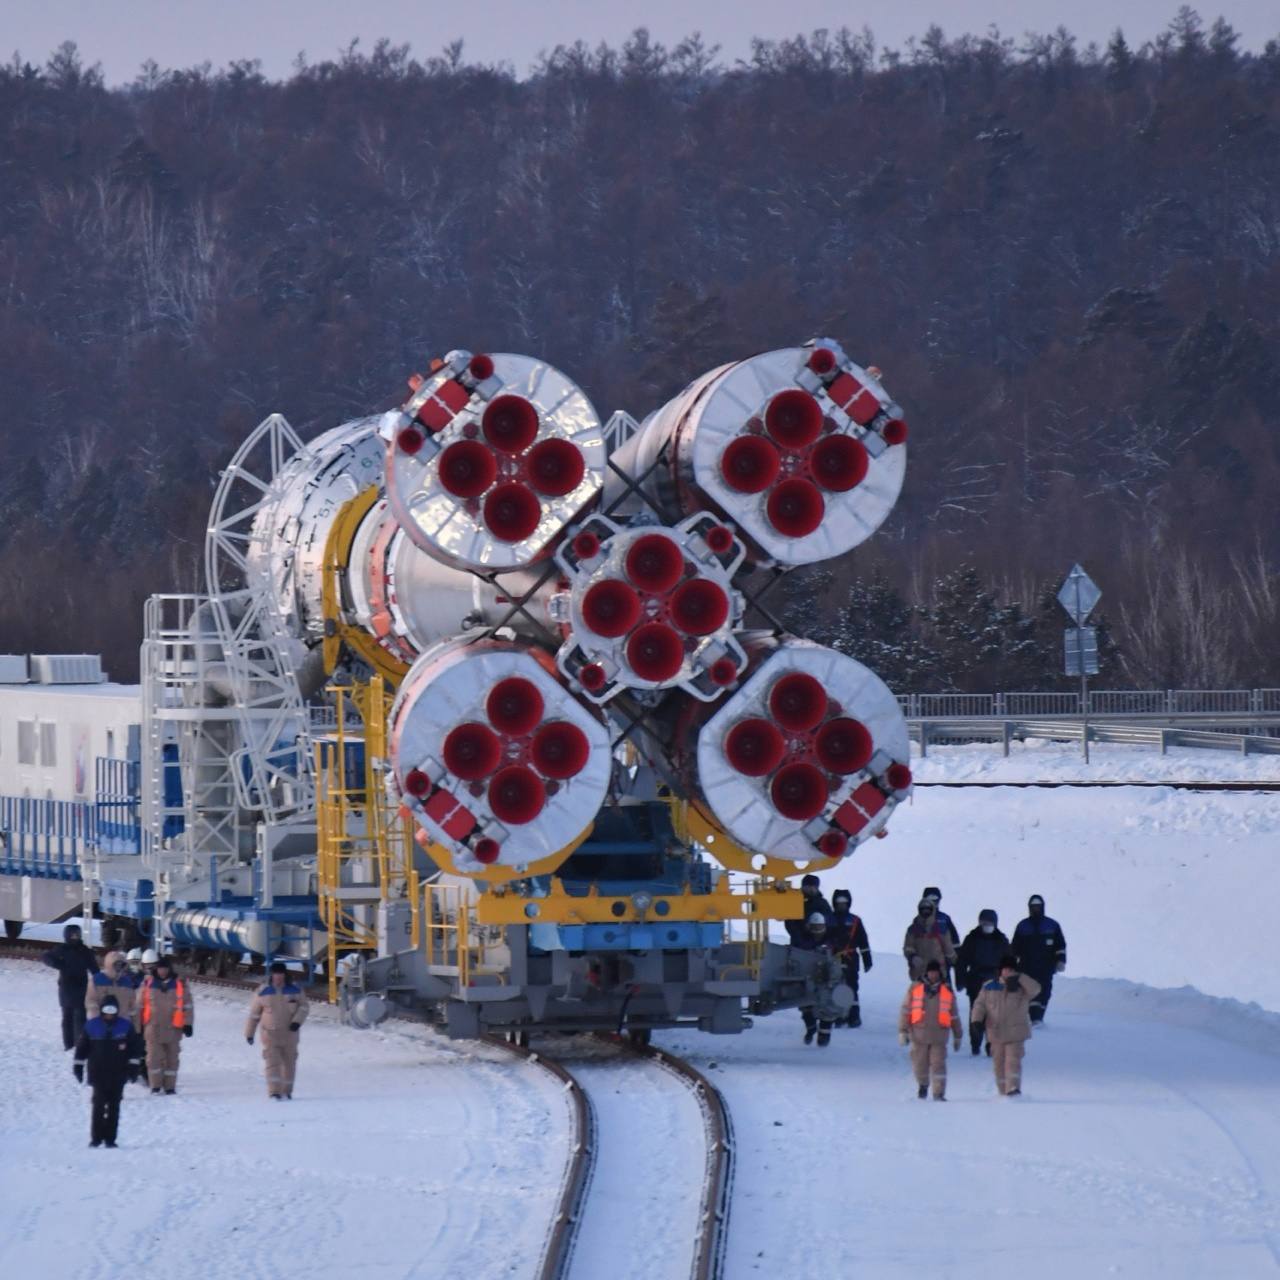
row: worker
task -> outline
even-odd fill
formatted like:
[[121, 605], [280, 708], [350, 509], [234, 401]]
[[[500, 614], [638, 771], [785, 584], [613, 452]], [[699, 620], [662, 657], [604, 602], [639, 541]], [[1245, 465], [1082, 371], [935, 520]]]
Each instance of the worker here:
[[934, 906], [938, 923], [948, 932], [953, 946], [958, 947], [960, 942], [960, 937], [952, 918], [940, 908], [941, 890], [935, 886], [926, 886], [920, 896], [922, 900], [930, 901]]
[[63, 928], [63, 942], [44, 952], [41, 958], [44, 963], [58, 972], [58, 993], [64, 1050], [73, 1049], [85, 1024], [86, 1016], [86, 995], [90, 976], [98, 972], [98, 964], [93, 952], [83, 941], [81, 927], [70, 922]]
[[998, 1092], [1004, 1096], [1021, 1096], [1021, 1067], [1026, 1042], [1032, 1035], [1031, 1009], [1040, 991], [1039, 982], [1018, 971], [1016, 955], [1009, 953], [1001, 958], [997, 977], [984, 984], [971, 1015], [971, 1020], [984, 1026], [991, 1048], [993, 1067]]
[[1010, 950], [1016, 958], [1018, 970], [1034, 979], [1040, 988], [1037, 998], [1031, 1002], [1030, 1019], [1033, 1026], [1042, 1023], [1051, 997], [1054, 976], [1065, 969], [1067, 956], [1065, 939], [1057, 921], [1046, 916], [1044, 898], [1034, 893], [1028, 900], [1028, 915], [1016, 927]]
[[803, 897], [803, 915], [797, 919], [785, 921], [785, 926], [793, 945], [803, 946], [807, 931], [807, 921], [814, 911], [821, 912], [824, 917], [829, 920], [831, 915], [831, 906], [821, 892], [819, 877], [813, 874], [806, 874], [801, 880], [801, 890]]
[[846, 1016], [837, 1019], [835, 1026], [861, 1027], [859, 995], [859, 970], [871, 971], [873, 961], [863, 920], [851, 911], [851, 893], [845, 889], [837, 889], [832, 896], [833, 906], [830, 931], [832, 952], [841, 959], [845, 982], [852, 991], [853, 1001]]
[[918, 904], [917, 915], [907, 929], [904, 939], [903, 952], [908, 964], [909, 977], [917, 982], [923, 977], [927, 963], [935, 959], [948, 973], [955, 964], [955, 951], [948, 929], [940, 925], [937, 919], [936, 904], [923, 897]]
[[[981, 1052], [984, 1032], [982, 1024], [972, 1020], [973, 1006], [983, 985], [997, 976], [1000, 958], [1009, 951], [1009, 941], [998, 927], [998, 912], [990, 908], [980, 911], [977, 926], [968, 933], [957, 951], [956, 987], [965, 989], [969, 999], [971, 1052], [975, 1056]], [[990, 1046], [988, 1042], [987, 1051], [990, 1056]]]
[[193, 1036], [193, 1015], [190, 985], [175, 974], [171, 956], [158, 956], [154, 974], [144, 978], [138, 993], [137, 1014], [138, 1028], [143, 1038], [146, 1052], [145, 1063], [152, 1095], [175, 1093], [182, 1039]]
[[300, 1027], [307, 1016], [309, 1008], [305, 994], [300, 987], [289, 981], [287, 967], [282, 961], [275, 961], [270, 966], [268, 983], [259, 990], [253, 998], [245, 1030], [246, 1041], [251, 1046], [261, 1023], [265, 1077], [269, 1096], [273, 1099], [291, 1099], [295, 1077]]
[[[828, 1047], [833, 1023], [830, 1017], [819, 1017], [818, 988], [826, 984], [823, 979], [836, 977], [834, 973], [823, 973], [820, 965], [807, 984], [806, 993], [799, 1006], [805, 1028], [803, 1040], [805, 1045], [813, 1044], [816, 1035], [818, 1047]], [[803, 924], [802, 933], [790, 943], [797, 950], [825, 953], [833, 969], [838, 970], [838, 964], [831, 955], [828, 937], [828, 916], [819, 910], [814, 910]]]
[[961, 1027], [955, 1006], [955, 995], [945, 981], [942, 961], [930, 958], [924, 966], [922, 979], [911, 984], [901, 1007], [899, 1018], [899, 1044], [911, 1046], [911, 1061], [920, 1099], [926, 1099], [931, 1084], [934, 1100], [945, 1100], [947, 1041], [951, 1037], [954, 1049], [959, 1050]]
[[99, 1000], [98, 1014], [87, 1020], [77, 1040], [73, 1072], [79, 1082], [84, 1083], [86, 1066], [88, 1070], [88, 1082], [92, 1088], [90, 1146], [116, 1148], [120, 1105], [126, 1081], [136, 1080], [140, 1070], [141, 1042], [129, 1019], [122, 1014], [117, 996], [106, 992]]
[[101, 968], [89, 981], [86, 994], [86, 1011], [88, 1019], [99, 1016], [103, 998], [109, 994], [116, 998], [120, 1017], [133, 1021], [137, 985], [129, 972], [125, 953], [110, 950], [104, 957]]
[[154, 974], [156, 965], [160, 957], [154, 948], [148, 948], [141, 953], [142, 973], [144, 978]]

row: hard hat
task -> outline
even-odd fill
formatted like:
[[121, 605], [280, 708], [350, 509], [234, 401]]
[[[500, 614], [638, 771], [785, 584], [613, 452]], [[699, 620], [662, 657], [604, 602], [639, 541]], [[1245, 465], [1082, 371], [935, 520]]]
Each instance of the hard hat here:
[[814, 912], [807, 918], [807, 924], [811, 927], [820, 926], [826, 928], [826, 920], [822, 913], [818, 912]]
[[147, 948], [141, 955], [141, 960], [144, 965], [149, 964], [155, 965], [159, 958], [158, 954], [153, 948]]
[[127, 952], [126, 956], [126, 960], [131, 963], [136, 962], [142, 962], [143, 958], [143, 954], [141, 948], [135, 947]]

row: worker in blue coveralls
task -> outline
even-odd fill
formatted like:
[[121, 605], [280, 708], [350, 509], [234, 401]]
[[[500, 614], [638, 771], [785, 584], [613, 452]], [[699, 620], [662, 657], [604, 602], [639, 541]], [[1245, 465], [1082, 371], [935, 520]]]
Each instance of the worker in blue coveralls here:
[[129, 1019], [121, 1014], [117, 998], [109, 993], [100, 1001], [99, 1014], [86, 1022], [77, 1042], [73, 1071], [77, 1080], [84, 1084], [87, 1066], [88, 1082], [92, 1089], [91, 1134], [90, 1147], [116, 1148], [120, 1105], [126, 1081], [136, 1081], [140, 1071], [142, 1046], [141, 1039]]
[[1034, 894], [1028, 900], [1028, 916], [1017, 925], [1012, 940], [1011, 949], [1017, 960], [1018, 970], [1034, 979], [1042, 988], [1030, 1004], [1030, 1020], [1033, 1025], [1042, 1024], [1051, 996], [1054, 975], [1065, 970], [1067, 957], [1065, 938], [1057, 921], [1045, 915], [1045, 903], [1042, 895]]

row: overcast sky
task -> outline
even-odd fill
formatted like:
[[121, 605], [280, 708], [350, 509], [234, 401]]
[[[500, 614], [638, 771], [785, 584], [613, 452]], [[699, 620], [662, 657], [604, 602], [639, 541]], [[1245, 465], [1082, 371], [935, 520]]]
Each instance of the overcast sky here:
[[[62, 40], [76, 40], [88, 62], [100, 62], [110, 84], [129, 80], [148, 57], [167, 67], [257, 57], [271, 77], [285, 76], [300, 49], [314, 62], [331, 56], [357, 35], [366, 47], [382, 35], [411, 45], [415, 55], [433, 54], [452, 39], [463, 38], [468, 60], [509, 61], [523, 74], [541, 50], [579, 39], [618, 43], [636, 26], [647, 25], [655, 38], [668, 44], [697, 29], [730, 60], [747, 54], [751, 35], [778, 37], [825, 27], [870, 25], [881, 44], [896, 46], [936, 21], [951, 35], [998, 25], [1007, 36], [1065, 25], [1082, 40], [1104, 40], [1119, 21], [1133, 44], [1139, 44], [1166, 25], [1180, 0], [953, 0], [863, 0], [859, 3], [817, 0], [450, 0], [202, 0], [0, 0], [0, 49], [41, 63]], [[1244, 46], [1255, 49], [1280, 32], [1280, 0], [1232, 0], [1200, 8], [1207, 22], [1222, 11], [1242, 35]]]

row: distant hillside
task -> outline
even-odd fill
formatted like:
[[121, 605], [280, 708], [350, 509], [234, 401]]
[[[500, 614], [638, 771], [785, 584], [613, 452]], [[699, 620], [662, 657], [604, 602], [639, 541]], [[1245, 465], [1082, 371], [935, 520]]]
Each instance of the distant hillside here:
[[648, 411], [699, 371], [723, 360], [827, 332], [882, 369], [913, 426], [908, 488], [891, 526], [841, 571], [792, 589], [847, 601], [853, 573], [878, 583], [892, 636], [855, 617], [831, 625], [851, 641], [940, 647], [947, 593], [962, 579], [1033, 622], [974, 662], [926, 655], [902, 676], [961, 688], [1049, 676], [1060, 618], [1040, 607], [1045, 589], [1079, 558], [1103, 584], [1113, 643], [1110, 683], [1280, 683], [1280, 318], [1280, 42], [1244, 57], [1230, 28], [1184, 9], [1153, 45], [1080, 49], [1070, 35], [946, 39], [936, 28], [901, 53], [847, 32], [758, 46], [750, 63], [724, 67], [696, 38], [664, 50], [639, 31], [622, 49], [557, 48], [528, 79], [466, 62], [457, 46], [423, 63], [388, 43], [267, 83], [252, 64], [171, 73], [149, 65], [130, 88], [111, 92], [67, 45], [42, 69], [13, 59], [0, 80], [0, 650], [103, 649], [116, 674], [131, 673], [147, 592], [195, 588], [199, 542], [215, 472], [248, 428], [276, 409], [306, 433], [392, 402], [433, 351], [454, 346], [538, 352], [578, 378], [601, 410]]

